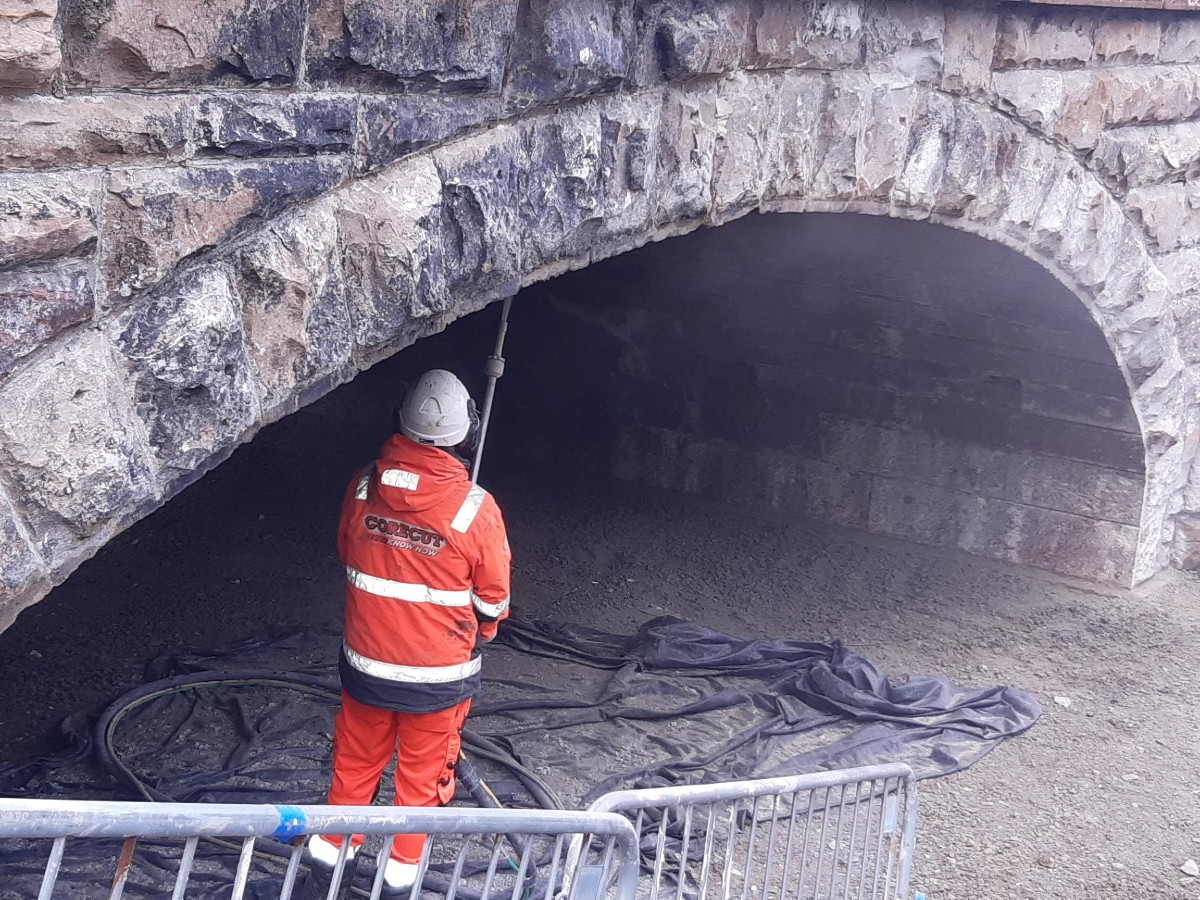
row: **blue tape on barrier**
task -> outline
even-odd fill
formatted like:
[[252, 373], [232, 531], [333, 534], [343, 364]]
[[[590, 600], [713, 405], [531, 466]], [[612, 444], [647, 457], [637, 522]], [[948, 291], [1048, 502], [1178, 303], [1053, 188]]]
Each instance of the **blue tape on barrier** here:
[[289, 806], [275, 806], [281, 821], [272, 836], [276, 840], [284, 842], [304, 833], [306, 826], [306, 817], [304, 813], [299, 807]]

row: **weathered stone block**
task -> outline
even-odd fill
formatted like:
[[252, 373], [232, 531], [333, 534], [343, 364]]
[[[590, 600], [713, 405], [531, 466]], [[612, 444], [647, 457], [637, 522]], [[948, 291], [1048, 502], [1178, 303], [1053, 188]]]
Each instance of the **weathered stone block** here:
[[620, 429], [614, 460], [614, 474], [620, 479], [633, 480], [665, 489], [700, 495], [739, 507], [783, 513], [791, 518], [810, 518], [853, 527], [866, 525], [870, 481], [857, 473], [841, 471], [827, 464], [774, 451], [754, 450], [734, 443], [656, 428], [630, 427]]
[[738, 73], [722, 79], [718, 87], [715, 110], [716, 136], [713, 161], [713, 194], [714, 218], [719, 220], [722, 212], [756, 206], [763, 195], [770, 172], [762, 161], [769, 157], [778, 127], [779, 117], [779, 98], [782, 80], [780, 76], [763, 73]]
[[[947, 169], [947, 148], [953, 145], [955, 122], [955, 103], [943, 95], [931, 91], [918, 96], [914, 91], [889, 91], [881, 97], [887, 104], [881, 107], [878, 96], [872, 110], [881, 123], [859, 146], [860, 189], [865, 188], [863, 174], [868, 165], [877, 172], [878, 191], [897, 205], [921, 213], [932, 210], [937, 201], [941, 184]], [[879, 164], [878, 159], [891, 159], [891, 163]], [[875, 196], [863, 190], [864, 196]]]
[[471, 129], [502, 118], [500, 97], [477, 97], [469, 95], [438, 96], [434, 95], [386, 95], [363, 97], [361, 101], [361, 137], [366, 171], [375, 170], [425, 147], [466, 132]]
[[[1021, 410], [1039, 416], [1083, 423], [1133, 434], [1140, 433], [1139, 424], [1128, 397], [1114, 397], [1102, 394], [1086, 394], [1074, 388], [1025, 382], [1021, 384]], [[1107, 352], [1112, 359], [1112, 350]]]
[[[131, 414], [124, 387], [111, 358], [110, 346], [101, 334], [91, 331], [82, 333], [39, 360], [37, 365], [14, 374], [0, 390], [0, 458], [42, 555], [51, 570], [72, 567], [80, 552], [80, 540], [103, 531], [112, 522], [126, 522], [135, 508], [157, 496], [139, 425]], [[96, 549], [85, 547], [84, 558]]]
[[55, 25], [58, 6], [57, 0], [9, 0], [0, 11], [0, 86], [24, 88], [37, 87], [50, 79], [61, 63], [61, 53]]
[[291, 81], [297, 76], [307, 0], [282, 0], [266, 3], [250, 0], [208, 0], [203, 5], [184, 1], [148, 4], [138, 0], [113, 0], [100, 4], [71, 4], [66, 24], [69, 78], [76, 83], [106, 87], [134, 87], [227, 82]]
[[[1069, 142], [1078, 149], [1090, 149], [1096, 145], [1102, 128], [1139, 124], [1174, 123], [1195, 117], [1200, 110], [1200, 68], [1192, 66], [1128, 66], [1063, 73], [1063, 102], [1058, 119], [1046, 125], [1051, 134]], [[1015, 103], [1021, 116], [1019, 103]]]
[[1200, 310], [1200, 299], [1195, 296], [1200, 290], [1200, 248], [1190, 248], [1158, 256], [1156, 261], [1164, 276], [1166, 283], [1171, 285], [1179, 302], [1194, 302]]
[[999, 17], [995, 10], [983, 7], [960, 7], [950, 4], [945, 10], [945, 31], [943, 37], [943, 62], [941, 86], [943, 90], [973, 94], [985, 91], [991, 83], [991, 68], [996, 46]]
[[442, 201], [440, 251], [446, 288], [459, 298], [514, 288], [521, 274], [531, 268], [521, 259], [526, 238], [522, 232], [520, 187], [525, 159], [522, 155], [522, 128], [514, 125], [495, 128], [466, 141], [455, 142], [435, 151], [433, 157], [442, 185]]
[[45, 567], [39, 555], [31, 544], [11, 502], [4, 493], [0, 491], [0, 630], [4, 630], [12, 624], [19, 612], [49, 590], [50, 584]]
[[1093, 158], [1098, 168], [1120, 186], [1135, 187], [1169, 181], [1195, 182], [1200, 179], [1200, 122], [1185, 122], [1172, 125], [1132, 127], [1109, 130], [1102, 134]]
[[656, 192], [654, 218], [656, 223], [663, 224], [705, 216], [711, 206], [712, 169], [716, 129], [716, 103], [715, 90], [701, 85], [671, 85], [665, 94], [658, 147]]
[[589, 252], [593, 261], [627, 250], [644, 242], [648, 233], [652, 198], [658, 178], [657, 169], [659, 129], [662, 101], [658, 92], [644, 92], [637, 95], [618, 95], [608, 102], [601, 113], [600, 181], [596, 239]]
[[995, 65], [997, 69], [1075, 67], [1088, 64], [1093, 58], [1093, 34], [1097, 17], [1090, 11], [1060, 10], [1033, 15], [1025, 7], [1002, 16], [995, 49]]
[[706, 2], [695, 4], [682, 0], [669, 0], [646, 17], [641, 26], [644, 44], [653, 48], [661, 74], [669, 80], [681, 80], [695, 75], [727, 73], [739, 67], [747, 57], [752, 19], [749, 9], [743, 5]]
[[353, 349], [351, 323], [345, 298], [335, 218], [328, 207], [319, 205], [267, 228], [259, 238], [239, 250], [233, 258], [237, 294], [243, 307], [248, 355], [256, 376], [264, 423], [293, 411], [305, 388], [325, 378], [345, 378]]
[[901, 417], [911, 422], [913, 426], [944, 438], [1079, 461], [1129, 472], [1140, 472], [1144, 464], [1144, 453], [1140, 436], [1071, 422], [1046, 419], [1011, 410], [999, 410], [994, 407], [961, 402], [956, 399], [934, 400], [908, 397], [901, 400]]
[[111, 173], [105, 203], [105, 253], [102, 261], [104, 284], [109, 305], [158, 282], [181, 260], [220, 243], [247, 221], [274, 216], [290, 205], [314, 197], [338, 183], [346, 175], [343, 161], [316, 158], [266, 161], [226, 166], [207, 166], [118, 170]]
[[497, 90], [503, 81], [508, 50], [515, 36], [518, 0], [358, 0], [344, 0], [346, 52], [354, 62], [400, 79], [415, 79], [434, 83]]
[[1000, 109], [1010, 111], [1023, 120], [1043, 130], [1047, 129], [1059, 119], [1065, 100], [1065, 92], [1062, 73], [1043, 70], [994, 71], [992, 78], [992, 86]]
[[1193, 571], [1200, 570], [1200, 516], [1188, 514], [1181, 514], [1175, 517], [1175, 527], [1172, 551], [1172, 563], [1185, 571]]
[[1200, 245], [1200, 183], [1185, 184], [1166, 184], [1140, 188], [1130, 191], [1127, 197], [1128, 206], [1139, 216], [1149, 238], [1163, 251], [1168, 251]]
[[517, 174], [517, 194], [521, 199], [522, 268], [531, 271], [560, 259], [587, 254], [603, 205], [601, 167], [602, 134], [599, 114], [592, 108], [574, 108], [531, 119], [521, 131], [521, 164]]
[[101, 96], [71, 96], [62, 100], [43, 95], [0, 100], [0, 162], [7, 167], [42, 168], [75, 165], [102, 165], [138, 157], [182, 158], [189, 153], [190, 126], [187, 109], [191, 100], [177, 95], [106, 94]]
[[864, 54], [867, 67], [873, 70], [888, 72], [913, 81], [927, 83], [936, 81], [942, 69], [943, 57], [942, 39], [945, 28], [944, 4], [930, 0], [886, 0], [866, 4], [864, 8]]
[[816, 164], [816, 151], [820, 133], [820, 122], [826, 102], [827, 80], [817, 75], [784, 72], [779, 87], [777, 130], [765, 160], [769, 180], [766, 195], [771, 198], [806, 196], [812, 186]]
[[441, 257], [441, 228], [442, 182], [430, 158], [422, 156], [388, 172], [358, 180], [321, 201], [336, 217], [341, 243], [346, 296], [357, 346], [365, 350], [380, 347], [402, 336], [416, 322], [446, 310], [449, 303]]
[[1006, 451], [971, 443], [944, 439], [923, 432], [883, 427], [853, 420], [837, 420], [830, 423], [823, 434], [824, 460], [840, 469], [905, 480], [934, 487], [1087, 516], [1130, 525], [1139, 523], [1144, 479], [1105, 468], [1034, 454]]
[[876, 478], [872, 487], [869, 531], [932, 545], [957, 547], [965, 551], [1098, 581], [1127, 584], [1130, 578], [1138, 529], [1128, 526], [949, 491], [900, 480]]
[[[1130, 227], [1123, 208], [1093, 175], [1087, 173], [1081, 177], [1079, 187], [1062, 222], [1059, 249], [1055, 259], [1062, 270], [1071, 276], [1077, 284], [1085, 288], [1101, 289], [1120, 253], [1126, 234]], [[1039, 225], [1044, 221], [1040, 210]]]
[[1151, 64], [1157, 61], [1162, 39], [1162, 20], [1152, 13], [1138, 13], [1109, 15], [1098, 19], [1094, 27], [1093, 38], [1094, 60], [1105, 65]]
[[637, 38], [634, 25], [633, 0], [531, 0], [521, 4], [505, 91], [506, 108], [518, 110], [560, 99], [616, 90], [624, 83], [632, 64], [632, 55]]
[[15, 175], [0, 176], [0, 268], [15, 264], [89, 253], [94, 247], [97, 235], [95, 207], [99, 178], [94, 172]]
[[125, 360], [137, 414], [145, 423], [151, 449], [163, 469], [159, 475], [164, 486], [203, 466], [210, 457], [231, 449], [258, 420], [258, 391], [247, 356], [242, 315], [227, 272], [210, 266], [194, 269], [136, 303], [108, 322], [108, 333]]
[[820, 137], [815, 152], [812, 194], [824, 201], [848, 200], [856, 197], [859, 188], [857, 166], [860, 155], [858, 148], [867, 128], [869, 111], [877, 89], [875, 83], [868, 75], [848, 74], [834, 81], [826, 96], [826, 104], [821, 116]]
[[[947, 124], [941, 114], [929, 117], [922, 132], [923, 141], [930, 142], [919, 157], [914, 151], [913, 158], [922, 162], [918, 170], [932, 174], [927, 161], [933, 158], [939, 149], [935, 141], [943, 138], [946, 142], [945, 157], [930, 208], [934, 213], [959, 218], [992, 182], [993, 175], [987, 166], [997, 158], [997, 143], [996, 115], [980, 111], [974, 104], [958, 103], [954, 105], [952, 120]], [[930, 179], [922, 179], [926, 186]]]
[[29, 354], [70, 326], [90, 320], [95, 305], [89, 268], [86, 264], [72, 263], [45, 269], [27, 269], [0, 273], [0, 375], [8, 374], [15, 361]]
[[765, 3], [761, 14], [753, 25], [753, 64], [760, 67], [802, 67], [818, 69], [837, 69], [862, 66], [865, 56], [865, 31], [864, 22], [866, 3], [862, 0], [832, 0], [828, 2], [789, 3], [784, 0], [771, 0]]
[[342, 153], [353, 147], [355, 126], [355, 102], [349, 97], [306, 97], [253, 94], [227, 94], [202, 98], [196, 112], [196, 145], [199, 152], [206, 155], [227, 154], [238, 158], [279, 153], [294, 154]]
[[1163, 23], [1157, 60], [1162, 63], [1193, 63], [1200, 62], [1200, 19], [1194, 16], [1177, 16]]

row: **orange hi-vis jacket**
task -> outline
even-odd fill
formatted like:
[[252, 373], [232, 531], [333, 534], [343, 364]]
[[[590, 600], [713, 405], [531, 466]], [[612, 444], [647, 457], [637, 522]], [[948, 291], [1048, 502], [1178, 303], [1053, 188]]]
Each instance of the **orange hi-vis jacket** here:
[[502, 516], [492, 496], [471, 483], [463, 463], [442, 449], [421, 445], [401, 435], [393, 435], [385, 444], [379, 458], [351, 481], [343, 504], [338, 537], [339, 554], [347, 575], [344, 641], [339, 667], [343, 689], [361, 704], [407, 712], [430, 712], [451, 707], [475, 694], [480, 682], [481, 644], [495, 636], [498, 621], [508, 616], [511, 557]]

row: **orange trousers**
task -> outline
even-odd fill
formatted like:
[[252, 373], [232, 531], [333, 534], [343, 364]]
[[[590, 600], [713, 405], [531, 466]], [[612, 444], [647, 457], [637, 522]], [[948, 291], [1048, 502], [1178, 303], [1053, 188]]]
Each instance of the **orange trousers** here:
[[[394, 780], [396, 805], [426, 807], [447, 805], [455, 794], [455, 769], [461, 745], [461, 730], [471, 704], [470, 699], [448, 709], [429, 713], [404, 713], [361, 704], [343, 692], [342, 705], [335, 719], [333, 743], [333, 778], [327, 801], [331, 805], [367, 806], [372, 804], [384, 770], [394, 753], [397, 759]], [[391, 851], [392, 858], [405, 863], [419, 863], [427, 835], [396, 835]], [[352, 835], [351, 842], [355, 847], [363, 843], [364, 835]], [[340, 847], [342, 838], [329, 836], [330, 842]]]

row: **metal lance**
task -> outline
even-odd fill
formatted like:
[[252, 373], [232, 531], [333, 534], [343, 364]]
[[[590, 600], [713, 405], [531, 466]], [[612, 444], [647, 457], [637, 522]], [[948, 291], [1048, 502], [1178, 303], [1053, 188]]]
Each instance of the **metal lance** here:
[[505, 364], [503, 353], [509, 314], [513, 298], [511, 294], [503, 299], [501, 319], [497, 334], [494, 352], [486, 361], [484, 369], [487, 380], [481, 415], [479, 441], [472, 465], [471, 474], [472, 485], [477, 483], [493, 402], [496, 383], [504, 375]]

